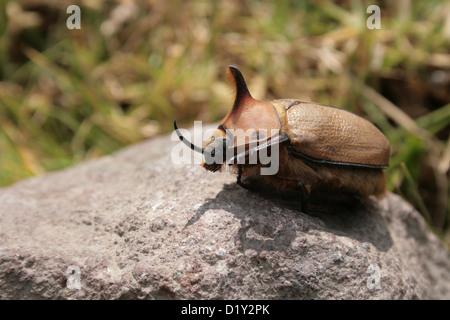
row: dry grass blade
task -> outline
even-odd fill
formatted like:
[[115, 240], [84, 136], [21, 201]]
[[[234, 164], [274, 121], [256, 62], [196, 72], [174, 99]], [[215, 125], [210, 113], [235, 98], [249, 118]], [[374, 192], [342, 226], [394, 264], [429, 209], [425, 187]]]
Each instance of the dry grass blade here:
[[[429, 152], [428, 156], [431, 164], [439, 164], [431, 166], [434, 174], [437, 186], [437, 207], [434, 221], [440, 231], [444, 228], [446, 213], [448, 203], [448, 197], [449, 185], [447, 177], [447, 173], [449, 168], [448, 163], [448, 151], [449, 147], [444, 148], [441, 142], [438, 140], [426, 130], [418, 126], [415, 121], [399, 108], [372, 88], [364, 84], [361, 84], [361, 91], [363, 95], [377, 105], [379, 110], [405, 130], [417, 136], [426, 142]], [[415, 192], [416, 201], [420, 204], [422, 213], [430, 219], [430, 215], [418, 192]], [[413, 181], [409, 173], [404, 175], [410, 182]], [[407, 168], [402, 163], [402, 167]]]

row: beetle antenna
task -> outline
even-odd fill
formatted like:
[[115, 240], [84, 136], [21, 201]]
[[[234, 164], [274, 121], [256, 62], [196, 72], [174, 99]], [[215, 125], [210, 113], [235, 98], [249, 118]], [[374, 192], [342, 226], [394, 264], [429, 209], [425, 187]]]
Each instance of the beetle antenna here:
[[204, 152], [204, 148], [199, 148], [201, 147], [196, 146], [187, 140], [181, 133], [178, 128], [176, 124], [176, 119], [174, 122], [174, 127], [175, 131], [182, 142], [191, 149], [195, 151], [203, 154]]

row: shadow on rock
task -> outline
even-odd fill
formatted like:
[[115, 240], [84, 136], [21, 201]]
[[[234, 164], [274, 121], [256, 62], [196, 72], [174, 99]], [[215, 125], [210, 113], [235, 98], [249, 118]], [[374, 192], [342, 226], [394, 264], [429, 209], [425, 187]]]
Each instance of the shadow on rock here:
[[369, 206], [363, 206], [349, 210], [347, 209], [343, 209], [336, 212], [312, 212], [310, 216], [318, 218], [324, 223], [328, 231], [338, 236], [345, 236], [358, 241], [361, 243], [370, 243], [380, 251], [386, 252], [394, 244], [387, 227], [387, 223], [380, 212], [382, 210], [376, 202]]
[[196, 210], [196, 214], [188, 221], [184, 228], [194, 224], [209, 210], [214, 209], [224, 210], [233, 214], [240, 222], [241, 226], [236, 235], [236, 243], [241, 251], [251, 249], [256, 250], [258, 254], [262, 251], [284, 251], [288, 249], [291, 243], [297, 236], [297, 232], [305, 233], [309, 230], [320, 230], [329, 232], [339, 236], [346, 236], [362, 243], [367, 242], [373, 244], [379, 251], [387, 251], [393, 243], [385, 221], [376, 203], [370, 207], [342, 208], [333, 211], [313, 210], [307, 214], [301, 212], [301, 205], [299, 201], [272, 196], [262, 195], [242, 188], [236, 184], [226, 184], [215, 198], [208, 199], [200, 208]]

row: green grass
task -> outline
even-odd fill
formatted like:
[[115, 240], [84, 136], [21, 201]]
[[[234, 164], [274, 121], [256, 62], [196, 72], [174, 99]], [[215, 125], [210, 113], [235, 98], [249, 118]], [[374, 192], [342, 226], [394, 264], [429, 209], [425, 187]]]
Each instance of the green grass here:
[[66, 29], [67, 7], [72, 2], [3, 1], [0, 10], [0, 184], [5, 186], [27, 177], [67, 167], [82, 161], [111, 153], [127, 145], [170, 131], [175, 118], [184, 126], [190, 126], [194, 120], [218, 121], [226, 114], [232, 103], [233, 92], [224, 79], [224, 71], [228, 64], [238, 65], [245, 75], [253, 95], [262, 100], [293, 97], [346, 108], [371, 120], [385, 132], [392, 145], [391, 168], [387, 171], [389, 189], [403, 196], [421, 212], [435, 231], [450, 242], [449, 175], [450, 153], [449, 141], [450, 121], [450, 31], [449, 5], [441, 1], [394, 1], [381, 4], [381, 30], [369, 30], [366, 26], [366, 7], [374, 2], [340, 1], [340, 6], [330, 1], [180, 1], [137, 1], [135, 6], [114, 1], [94, 2], [81, 8], [82, 30]]

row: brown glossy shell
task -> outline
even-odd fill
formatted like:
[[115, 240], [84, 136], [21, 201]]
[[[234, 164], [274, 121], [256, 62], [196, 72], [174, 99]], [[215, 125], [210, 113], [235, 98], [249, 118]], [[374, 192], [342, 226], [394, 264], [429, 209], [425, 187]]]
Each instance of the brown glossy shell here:
[[295, 100], [277, 100], [273, 102], [282, 103], [285, 107], [286, 120], [284, 131], [290, 136], [292, 149], [302, 157], [316, 162], [343, 165], [351, 165], [363, 167], [385, 168], [389, 166], [390, 144], [382, 132], [370, 122], [348, 111], [334, 107], [316, 104], [315, 103]]

